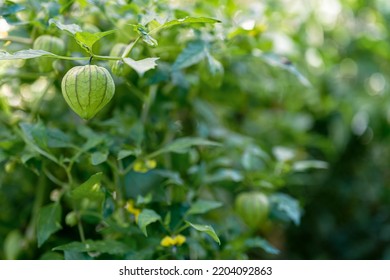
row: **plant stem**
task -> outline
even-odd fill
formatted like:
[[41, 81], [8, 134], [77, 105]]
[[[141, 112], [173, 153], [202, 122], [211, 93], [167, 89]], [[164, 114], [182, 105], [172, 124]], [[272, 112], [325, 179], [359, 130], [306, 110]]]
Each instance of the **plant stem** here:
[[[65, 60], [73, 60], [71, 61], [78, 60], [90, 60], [91, 58], [91, 56], [85, 57], [72, 57], [56, 55], [54, 56], [49, 55], [46, 57], [50, 57]], [[97, 55], [93, 55], [93, 58], [97, 60], [120, 60], [123, 58], [121, 57], [103, 56]]]
[[85, 241], [85, 235], [81, 220], [81, 217], [79, 217], [78, 220], [78, 228], [80, 236], [81, 241], [84, 243]]
[[0, 36], [0, 41], [10, 41], [18, 43], [30, 45], [32, 44], [32, 40], [28, 38], [19, 37], [15, 36], [6, 36], [8, 37], [6, 37], [1, 38]]
[[43, 204], [46, 187], [46, 183], [44, 179], [44, 176], [39, 176], [36, 194], [32, 210], [32, 216], [29, 224], [26, 230], [26, 236], [28, 241], [30, 242], [34, 240], [36, 235], [36, 227], [39, 211]]
[[143, 124], [145, 124], [149, 113], [150, 108], [153, 103], [154, 102], [157, 90], [157, 85], [152, 85], [154, 86], [150, 86], [149, 93], [148, 97], [143, 106], [143, 108], [141, 116], [141, 120]]
[[140, 35], [135, 41], [130, 43], [126, 48], [122, 56], [122, 58], [126, 58], [130, 53], [141, 37]]

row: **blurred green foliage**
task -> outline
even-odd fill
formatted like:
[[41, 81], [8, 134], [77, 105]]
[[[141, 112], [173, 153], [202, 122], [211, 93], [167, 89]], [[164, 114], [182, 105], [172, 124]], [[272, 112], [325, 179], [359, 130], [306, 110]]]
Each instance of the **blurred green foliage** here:
[[[113, 75], [117, 88], [113, 99], [92, 121], [83, 121], [66, 106], [60, 91], [61, 79], [72, 66], [85, 64], [89, 60], [53, 60], [53, 73], [37, 73], [37, 60], [2, 60], [0, 66], [0, 168], [5, 171], [0, 172], [0, 259], [254, 259], [265, 258], [300, 259], [390, 259], [390, 200], [388, 160], [390, 152], [389, 139], [389, 35], [390, 6], [386, 1], [322, 0], [300, 1], [281, 0], [273, 1], [80, 1], [5, 1], [1, 15], [11, 26], [0, 41], [1, 50], [11, 53], [30, 48], [35, 38], [46, 33], [61, 38], [67, 43], [67, 57], [107, 56], [116, 43], [128, 44], [140, 38], [129, 55], [133, 61], [159, 57], [155, 70], [150, 64], [134, 67], [122, 77]], [[254, 228], [247, 225], [233, 205], [240, 194], [255, 191], [265, 194], [269, 202], [268, 218], [264, 223]], [[78, 28], [91, 33], [115, 30], [87, 49], [80, 47], [74, 39]], [[104, 59], [92, 62], [109, 69], [110, 64]], [[171, 21], [171, 25], [155, 33], [149, 31]], [[207, 22], [206, 18], [218, 19], [220, 23]], [[63, 29], [61, 24], [78, 24]]]

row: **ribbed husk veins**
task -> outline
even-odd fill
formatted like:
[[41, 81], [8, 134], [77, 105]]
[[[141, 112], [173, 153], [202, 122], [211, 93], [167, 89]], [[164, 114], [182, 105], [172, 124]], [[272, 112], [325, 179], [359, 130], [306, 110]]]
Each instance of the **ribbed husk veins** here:
[[84, 119], [89, 119], [95, 116], [113, 97], [115, 90], [115, 84], [109, 72], [105, 68], [94, 65], [87, 65], [85, 66], [77, 66], [72, 68], [67, 72], [62, 81], [62, 93], [65, 100], [74, 112]]
[[[62, 39], [53, 36], [47, 35], [42, 35], [35, 39], [33, 46], [33, 49], [39, 50], [43, 50], [59, 55], [64, 55], [66, 51], [65, 45]], [[44, 72], [48, 72], [52, 70], [53, 70], [52, 64], [54, 60], [53, 58], [43, 57], [37, 59], [40, 71]]]
[[236, 205], [236, 211], [247, 225], [253, 228], [257, 228], [263, 224], [267, 220], [269, 212], [269, 201], [266, 195], [260, 192], [255, 191], [251, 192], [246, 192], [239, 194], [236, 200], [235, 207]]

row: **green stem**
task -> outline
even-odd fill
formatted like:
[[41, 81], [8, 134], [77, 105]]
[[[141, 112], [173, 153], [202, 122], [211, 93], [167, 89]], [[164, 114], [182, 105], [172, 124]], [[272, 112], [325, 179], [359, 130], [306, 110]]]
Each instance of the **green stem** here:
[[174, 230], [174, 233], [175, 235], [181, 232], [190, 226], [191, 225], [186, 224], [184, 225], [183, 226], [176, 230]]
[[39, 211], [43, 205], [45, 192], [46, 188], [46, 183], [44, 179], [44, 176], [39, 176], [36, 194], [32, 211], [32, 216], [29, 224], [26, 230], [26, 236], [28, 241], [32, 241], [35, 239], [36, 233], [36, 225], [39, 213]]
[[[46, 56], [49, 57], [65, 60], [73, 60], [71, 61], [78, 60], [89, 60], [91, 59], [90, 55], [89, 57], [72, 57], [56, 55], [54, 56]], [[93, 55], [93, 58], [97, 60], [120, 60], [123, 58], [121, 57], [103, 56], [97, 55]]]
[[48, 79], [47, 84], [44, 89], [42, 94], [41, 94], [35, 103], [31, 111], [31, 117], [33, 121], [36, 117], [38, 111], [40, 107], [42, 101], [45, 96], [49, 90], [53, 83], [53, 81], [52, 79]]
[[81, 217], [79, 217], [78, 220], [78, 228], [80, 236], [81, 241], [84, 243], [86, 239], [85, 240], [85, 235], [81, 220]]
[[0, 41], [10, 41], [18, 43], [30, 45], [32, 44], [32, 40], [28, 38], [19, 37], [15, 36], [6, 36], [8, 37], [6, 37], [1, 38], [0, 36]]
[[141, 37], [140, 35], [135, 41], [130, 43], [126, 48], [122, 56], [122, 58], [126, 58], [130, 53]]
[[157, 85], [154, 85], [150, 87], [148, 98], [144, 104], [141, 116], [141, 120], [143, 124], [145, 124], [149, 113], [150, 108], [154, 102], [157, 90]]

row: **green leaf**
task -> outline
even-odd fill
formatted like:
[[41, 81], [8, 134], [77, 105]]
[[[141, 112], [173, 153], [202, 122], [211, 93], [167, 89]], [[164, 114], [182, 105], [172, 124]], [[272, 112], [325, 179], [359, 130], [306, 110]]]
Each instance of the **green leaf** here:
[[20, 126], [23, 132], [29, 140], [40, 147], [44, 149], [48, 147], [48, 137], [46, 129], [42, 122], [38, 122], [37, 124], [21, 123]]
[[39, 122], [39, 123], [34, 125], [26, 123], [20, 123], [19, 125], [21, 128], [23, 134], [22, 136], [24, 140], [28, 145], [30, 147], [36, 152], [44, 156], [54, 162], [59, 163], [59, 162], [55, 156], [49, 153], [46, 149], [48, 141], [47, 138], [47, 132], [44, 126], [43, 127], [43, 123]]
[[95, 147], [103, 142], [104, 142], [105, 138], [103, 135], [95, 133], [93, 130], [85, 126], [80, 126], [77, 128], [77, 132], [87, 140], [83, 146], [82, 145], [82, 149], [83, 151], [87, 151], [90, 149]]
[[259, 237], [254, 237], [256, 238], [247, 239], [245, 242], [245, 246], [249, 248], [260, 248], [264, 250], [266, 252], [270, 254], [276, 255], [280, 253], [280, 250], [271, 245], [268, 241], [264, 239]]
[[58, 21], [54, 19], [50, 19], [49, 21], [49, 25], [55, 24], [60, 30], [68, 32], [69, 34], [74, 36], [77, 32], [82, 32], [82, 30], [80, 26], [76, 24], [63, 24]]
[[92, 53], [92, 49], [94, 44], [102, 38], [115, 32], [115, 30], [109, 30], [109, 31], [93, 33], [83, 31], [81, 32], [76, 32], [74, 36], [75, 39], [78, 44], [89, 53], [93, 54]]
[[72, 198], [77, 201], [79, 201], [85, 198], [87, 199], [94, 200], [99, 202], [103, 200], [104, 198], [104, 194], [101, 190], [100, 188], [100, 184], [102, 177], [103, 174], [104, 173], [100, 172], [93, 175], [86, 181], [82, 184], [74, 189], [71, 193]]
[[175, 61], [172, 67], [172, 71], [177, 71], [181, 69], [186, 68], [199, 62], [203, 59], [204, 59], [207, 53], [207, 48], [205, 42], [200, 40], [198, 40], [188, 44], [188, 45], [180, 54]]
[[6, 3], [0, 2], [1, 4], [0, 16], [5, 16], [14, 14], [20, 11], [25, 9], [25, 7], [21, 5], [13, 3], [10, 1], [6, 1]]
[[199, 200], [197, 201], [191, 205], [191, 207], [187, 212], [186, 214], [188, 215], [199, 214], [203, 214], [208, 212], [212, 210], [221, 207], [223, 204], [221, 202], [215, 201], [201, 200]]
[[73, 147], [70, 137], [62, 131], [56, 128], [47, 128], [46, 131], [48, 139], [47, 143], [48, 147], [53, 148], [62, 148]]
[[91, 161], [92, 165], [98, 165], [106, 161], [108, 157], [108, 152], [99, 152], [99, 151], [91, 154]]
[[208, 51], [206, 55], [207, 61], [207, 63], [210, 74], [214, 77], [220, 76], [223, 75], [224, 71], [224, 69], [221, 63], [217, 60], [216, 60]]
[[26, 59], [30, 59], [44, 56], [47, 57], [58, 57], [58, 56], [52, 53], [42, 50], [36, 50], [31, 49], [27, 50], [23, 50], [16, 52], [13, 54], [8, 53], [4, 51], [0, 51], [0, 60], [9, 60]]
[[293, 221], [295, 225], [299, 225], [301, 216], [301, 209], [297, 200], [288, 195], [280, 193], [277, 193], [270, 196], [269, 199], [271, 203], [271, 214], [282, 220], [288, 221], [289, 220]]
[[39, 212], [37, 223], [37, 230], [38, 248], [53, 234], [62, 228], [61, 223], [60, 225], [61, 219], [61, 212], [62, 212], [60, 204], [56, 203], [52, 203], [41, 208]]
[[230, 169], [219, 169], [219, 170], [214, 173], [214, 174], [206, 176], [204, 179], [205, 183], [211, 183], [223, 181], [228, 181], [239, 182], [243, 180], [243, 175], [238, 170]]
[[150, 70], [155, 68], [157, 66], [156, 61], [160, 58], [152, 57], [150, 58], [148, 58], [140, 60], [137, 61], [130, 58], [123, 58], [123, 61], [137, 72], [139, 76], [143, 76], [144, 73]]
[[219, 23], [220, 21], [216, 19], [204, 17], [191, 17], [189, 16], [184, 18], [172, 20], [167, 22], [156, 28], [150, 31], [150, 33], [154, 32], [155, 33], [167, 28], [177, 25], [186, 24], [190, 24], [209, 23], [213, 24], [215, 23]]
[[66, 251], [63, 251], [65, 261], [66, 260], [91, 260], [93, 259], [89, 254], [82, 252], [78, 252], [70, 251], [64, 250]]
[[180, 176], [180, 173], [169, 170], [162, 170], [156, 169], [158, 170], [154, 170], [154, 174], [156, 174], [164, 178], [169, 179], [164, 183], [168, 184], [172, 184], [182, 186], [180, 185], [184, 185], [184, 181], [183, 180]]
[[131, 150], [125, 149], [127, 150], [120, 150], [118, 153], [117, 160], [120, 160], [130, 156], [135, 155], [135, 156], [139, 154], [139, 151], [135, 150], [137, 149]]
[[143, 209], [141, 213], [139, 214], [138, 219], [138, 225], [142, 232], [147, 236], [147, 232], [146, 227], [150, 224], [157, 221], [161, 220], [161, 216], [154, 211], [155, 210], [147, 209]]
[[220, 144], [216, 142], [215, 142], [205, 139], [193, 137], [183, 137], [185, 138], [180, 138], [175, 140], [166, 146], [159, 150], [153, 153], [150, 157], [154, 157], [160, 154], [170, 152], [183, 153], [187, 152], [188, 149], [193, 146], [220, 146]]
[[185, 222], [196, 230], [201, 232], [205, 232], [207, 234], [215, 241], [220, 245], [221, 243], [218, 237], [213, 228], [209, 225], [205, 225], [193, 224], [187, 221], [185, 221]]
[[133, 140], [134, 140], [136, 146], [139, 147], [140, 147], [144, 139], [144, 134], [145, 134], [144, 130], [144, 126], [142, 122], [141, 121], [137, 121], [131, 128], [129, 133], [129, 137]]
[[293, 64], [288, 60], [276, 54], [270, 53], [263, 54], [263, 53], [258, 52], [254, 52], [253, 55], [262, 59], [268, 64], [272, 66], [278, 67], [282, 69], [286, 70], [296, 76], [301, 83], [305, 86], [310, 87], [311, 83], [307, 80], [307, 78], [303, 76]]
[[139, 24], [138, 25], [134, 25], [134, 29], [140, 36], [143, 41], [149, 45], [153, 47], [156, 47], [158, 44], [157, 40], [150, 36], [147, 30], [143, 25]]
[[303, 161], [300, 161], [294, 162], [292, 168], [293, 170], [298, 172], [303, 171], [305, 171], [309, 169], [327, 169], [328, 167], [328, 163], [323, 161], [315, 160], [307, 160]]
[[115, 240], [111, 240], [100, 240], [96, 241], [92, 240], [87, 240], [83, 243], [84, 242], [73, 242], [53, 248], [53, 250], [57, 250], [73, 252], [94, 252], [112, 254], [124, 254], [129, 252], [130, 248], [124, 243]]

